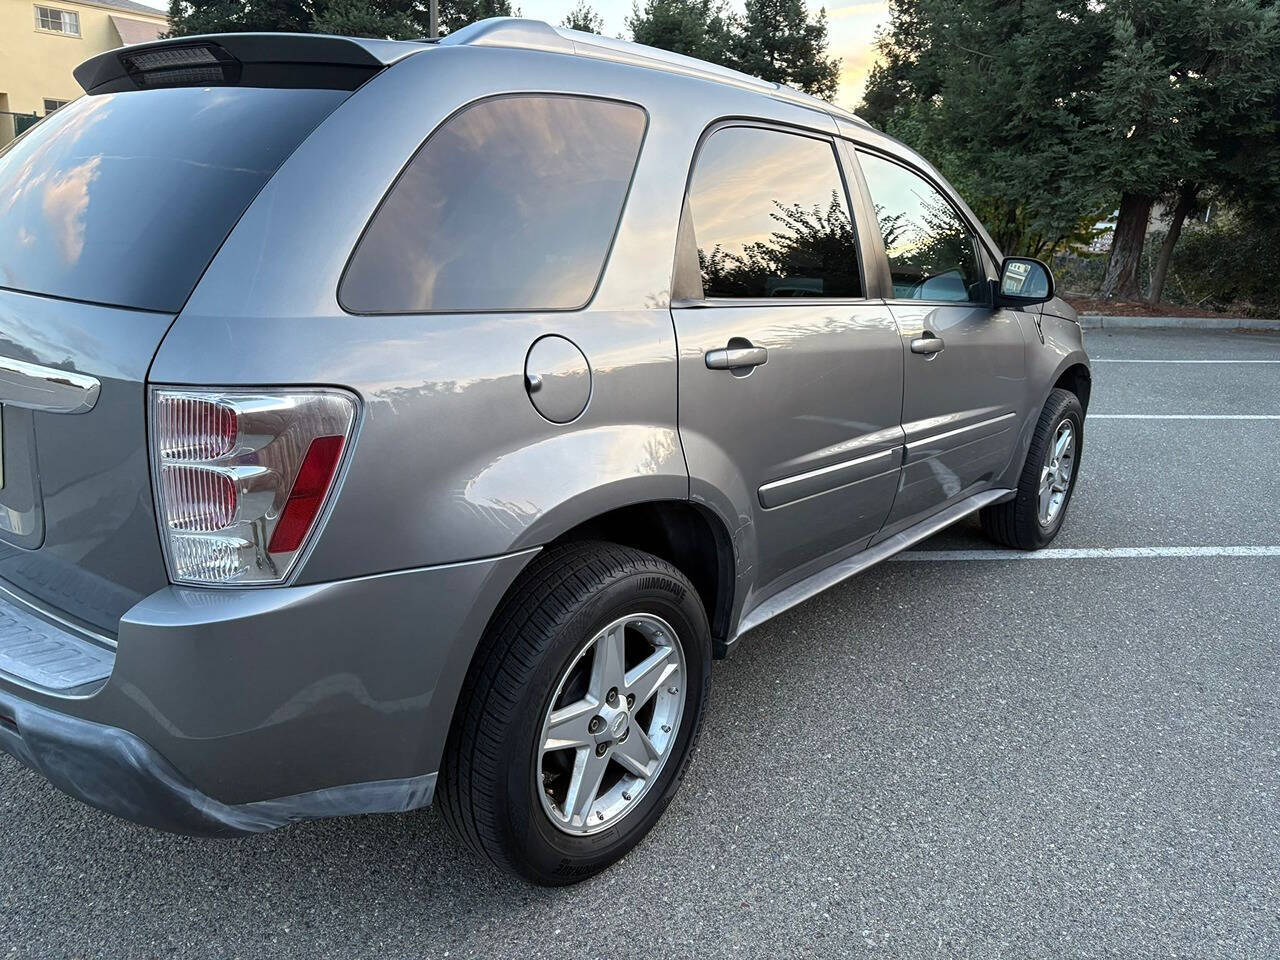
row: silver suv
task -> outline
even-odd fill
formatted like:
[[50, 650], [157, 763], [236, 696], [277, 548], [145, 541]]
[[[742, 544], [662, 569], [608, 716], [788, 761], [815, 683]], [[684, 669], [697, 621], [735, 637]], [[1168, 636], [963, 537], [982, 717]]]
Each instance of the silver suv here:
[[50, 116], [0, 154], [0, 401], [3, 405], [3, 482], [0, 497], [0, 745], [71, 795], [139, 823], [196, 834], [246, 834], [309, 818], [438, 806], [467, 845], [537, 884], [570, 884], [620, 859], [655, 823], [679, 786], [700, 728], [713, 660], [765, 620], [975, 512], [997, 543], [1032, 550], [1053, 540], [1067, 512], [1081, 452], [1091, 378], [1078, 323], [1039, 261], [1005, 258], [948, 183], [913, 152], [828, 103], [695, 60], [526, 20], [489, 20], [432, 43], [250, 34], [163, 41], [101, 54], [75, 71], [87, 95]]

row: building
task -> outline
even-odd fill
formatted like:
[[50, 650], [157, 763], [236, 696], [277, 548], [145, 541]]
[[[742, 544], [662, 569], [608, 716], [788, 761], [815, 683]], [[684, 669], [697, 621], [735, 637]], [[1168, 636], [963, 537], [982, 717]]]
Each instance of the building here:
[[157, 39], [168, 27], [164, 11], [130, 0], [0, 0], [0, 147], [28, 126], [82, 93], [71, 72], [75, 66], [90, 57], [119, 46]]

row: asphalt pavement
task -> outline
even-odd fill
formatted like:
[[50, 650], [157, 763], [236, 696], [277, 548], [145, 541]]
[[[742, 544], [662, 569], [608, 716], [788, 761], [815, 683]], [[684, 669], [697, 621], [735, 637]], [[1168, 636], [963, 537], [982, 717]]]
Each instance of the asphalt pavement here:
[[683, 789], [651, 836], [619, 866], [571, 890], [535, 890], [495, 873], [452, 840], [436, 811], [310, 824], [240, 841], [193, 840], [138, 829], [72, 802], [5, 756], [0, 756], [0, 958], [366, 958], [455, 957], [583, 958], [786, 957], [1277, 957], [1280, 938], [1280, 556], [1108, 556], [1109, 547], [1280, 547], [1274, 490], [1280, 471], [1280, 363], [1169, 363], [1173, 360], [1280, 360], [1280, 336], [1150, 330], [1092, 333], [1088, 347], [1098, 361], [1079, 485], [1055, 553], [1034, 562], [1002, 556], [968, 522], [921, 545], [920, 551], [959, 551], [955, 560], [902, 555], [758, 628], [715, 668], [707, 723]]

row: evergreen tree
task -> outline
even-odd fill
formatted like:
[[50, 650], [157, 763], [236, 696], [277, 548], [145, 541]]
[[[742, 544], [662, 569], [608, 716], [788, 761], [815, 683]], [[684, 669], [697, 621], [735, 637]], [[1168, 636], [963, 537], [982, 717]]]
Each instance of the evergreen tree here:
[[766, 80], [789, 85], [829, 100], [833, 99], [839, 86], [839, 60], [828, 56], [828, 34], [825, 8], [820, 9], [816, 17], [810, 20], [804, 0], [745, 0], [745, 13], [733, 46], [738, 69]]
[[1094, 0], [1027, 0], [1014, 6], [1002, 0], [890, 0], [890, 24], [878, 41], [880, 62], [872, 69], [860, 113], [873, 123], [922, 152], [957, 187], [1006, 253], [1047, 257], [1071, 242], [1087, 239], [1092, 225], [1112, 209], [1112, 195], [1100, 193], [1093, 175], [1079, 159], [1089, 121], [1088, 103], [1099, 73], [1098, 50], [1106, 48], [1111, 25]]
[[231, 32], [311, 32], [313, 19], [312, 4], [306, 0], [170, 0], [168, 36], [174, 37], [208, 33]]
[[454, 32], [471, 23], [488, 18], [519, 16], [519, 9], [513, 9], [510, 0], [439, 0], [439, 16], [442, 33]]
[[395, 39], [412, 39], [423, 35], [424, 31], [417, 25], [415, 13], [411, 1], [397, 5], [393, 2], [372, 3], [367, 0], [327, 0], [315, 15], [313, 26], [316, 32], [345, 36], [371, 37]]
[[[1197, 7], [1198, 17], [1179, 18], [1174, 24], [1161, 22], [1159, 44], [1177, 51], [1171, 59], [1168, 83], [1183, 92], [1185, 104], [1177, 125], [1185, 131], [1185, 143], [1176, 143], [1176, 168], [1160, 189], [1163, 200], [1170, 212], [1168, 228], [1154, 263], [1148, 300], [1159, 302], [1174, 250], [1187, 217], [1200, 205], [1205, 193], [1254, 210], [1256, 196], [1276, 196], [1280, 150], [1280, 10], [1271, 4], [1225, 2]], [[1124, 295], [1134, 295], [1132, 285]], [[1270, 189], [1264, 184], [1271, 177]]]
[[565, 16], [561, 25], [569, 29], [598, 34], [602, 34], [604, 29], [604, 20], [585, 0], [579, 0], [578, 4]]
[[637, 2], [626, 22], [635, 42], [682, 54], [726, 66], [736, 66], [733, 45], [734, 22], [723, 0], [645, 0], [643, 8]]

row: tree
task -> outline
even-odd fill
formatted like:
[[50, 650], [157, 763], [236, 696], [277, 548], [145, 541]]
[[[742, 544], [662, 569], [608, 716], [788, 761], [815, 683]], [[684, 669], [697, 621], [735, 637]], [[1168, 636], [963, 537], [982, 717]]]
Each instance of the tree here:
[[643, 8], [637, 2], [625, 23], [635, 42], [727, 66], [736, 66], [733, 44], [734, 20], [727, 10], [724, 0], [645, 0]]
[[999, 0], [890, 0], [890, 24], [878, 39], [879, 63], [872, 69], [860, 114], [932, 160], [965, 197], [1006, 253], [1047, 257], [1063, 247], [1089, 238], [1092, 226], [1113, 208], [1110, 194], [1099, 195], [1097, 184], [1078, 156], [1083, 146], [1090, 91], [1095, 87], [1099, 70], [1097, 52], [1110, 35], [1109, 23], [1093, 0], [1027, 0], [1015, 5]]
[[343, 35], [403, 39], [419, 36], [424, 32], [416, 21], [414, 0], [170, 0], [168, 37], [225, 32], [317, 32]]
[[580, 0], [577, 4], [564, 18], [561, 25], [569, 29], [598, 34], [604, 33], [604, 19], [584, 0]]
[[1261, 225], [1272, 222], [1280, 207], [1280, 10], [1250, 4], [1235, 8], [1231, 5], [1207, 11], [1219, 22], [1200, 39], [1204, 49], [1201, 62], [1194, 65], [1183, 80], [1193, 91], [1200, 119], [1191, 135], [1199, 163], [1180, 170], [1180, 180], [1166, 200], [1170, 207], [1169, 225], [1153, 267], [1148, 300], [1160, 302], [1172, 258], [1187, 217], [1199, 207], [1206, 191], [1216, 200], [1240, 207], [1243, 219]]
[[439, 0], [439, 14], [442, 33], [454, 32], [474, 22], [489, 18], [519, 16], [519, 11], [513, 8], [510, 0]]
[[828, 56], [828, 34], [825, 8], [820, 9], [816, 17], [810, 20], [804, 0], [746, 0], [745, 13], [733, 45], [738, 68], [763, 79], [789, 85], [829, 100], [833, 99], [839, 86], [840, 60]]
[[1115, 0], [1106, 7], [1114, 22], [1114, 37], [1095, 104], [1096, 153], [1091, 162], [1102, 180], [1120, 194], [1119, 214], [1100, 295], [1133, 300], [1141, 296], [1138, 272], [1152, 207], [1162, 195], [1179, 197], [1152, 293], [1158, 296], [1181, 226], [1203, 184], [1214, 184], [1224, 174], [1223, 153], [1239, 135], [1247, 135], [1264, 121], [1268, 87], [1275, 89], [1274, 50], [1280, 40], [1274, 7], [1266, 0]]
[[312, 32], [313, 11], [310, 3], [299, 0], [197, 0], [170, 0], [168, 36], [173, 37], [222, 32]]
[[347, 36], [373, 37], [399, 39], [410, 39], [423, 35], [424, 31], [417, 25], [411, 3], [407, 3], [397, 6], [387, 3], [371, 3], [366, 0], [329, 0], [314, 18], [313, 27], [316, 32]]

